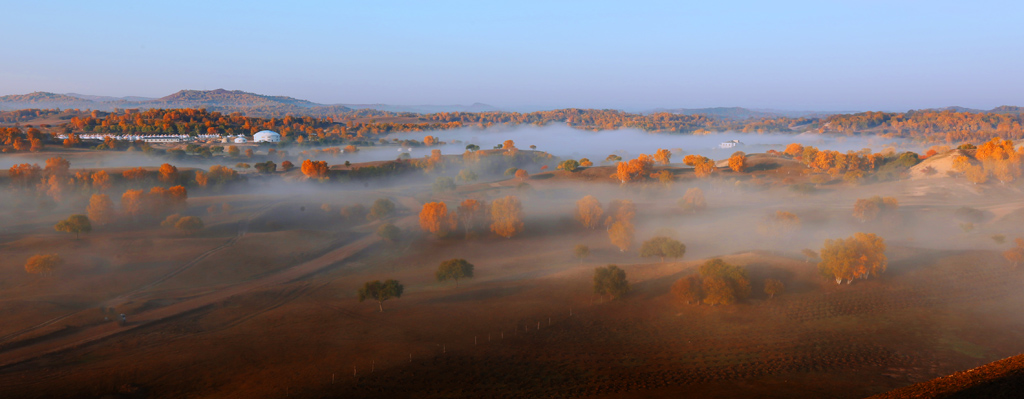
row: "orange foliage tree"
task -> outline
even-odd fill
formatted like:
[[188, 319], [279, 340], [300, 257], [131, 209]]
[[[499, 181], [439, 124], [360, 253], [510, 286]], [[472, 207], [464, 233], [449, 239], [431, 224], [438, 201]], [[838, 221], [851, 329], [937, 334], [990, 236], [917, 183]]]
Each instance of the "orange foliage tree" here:
[[165, 163], [160, 166], [159, 171], [159, 181], [169, 184], [177, 183], [179, 176], [178, 170], [175, 166]]
[[124, 214], [133, 218], [137, 218], [144, 212], [144, 198], [145, 194], [143, 190], [137, 190], [129, 189], [122, 194], [121, 201], [121, 209]]
[[671, 155], [672, 155], [671, 151], [664, 149], [658, 149], [654, 155], [654, 160], [660, 164], [665, 165], [670, 164]]
[[699, 188], [694, 187], [687, 190], [683, 197], [678, 201], [678, 205], [686, 212], [696, 213], [697, 212], [706, 209], [707, 205], [703, 191]]
[[26, 272], [33, 274], [49, 275], [64, 262], [62, 258], [56, 254], [40, 254], [31, 257], [26, 261], [25, 268]]
[[728, 162], [729, 168], [735, 172], [744, 172], [747, 167], [747, 161], [745, 153], [738, 151], [729, 158]]
[[523, 169], [519, 169], [514, 172], [515, 177], [522, 181], [529, 177], [529, 173], [525, 170]]
[[866, 278], [870, 276], [877, 276], [885, 271], [887, 266], [887, 258], [885, 254], [886, 246], [883, 239], [872, 233], [855, 233], [854, 236], [844, 239], [826, 240], [825, 244], [820, 253], [821, 260], [818, 266], [822, 275], [836, 280], [837, 284], [841, 284], [843, 280], [847, 280], [849, 285], [855, 278]]
[[647, 178], [653, 166], [653, 159], [650, 155], [642, 154], [635, 159], [617, 163], [616, 173], [612, 176], [623, 183], [643, 180]]
[[111, 186], [110, 177], [106, 171], [100, 170], [101, 171], [94, 172], [91, 176], [92, 185], [93, 189], [101, 192], [108, 190]]
[[68, 175], [70, 167], [70, 162], [65, 159], [61, 157], [52, 157], [47, 159], [45, 163], [44, 172], [47, 176], [64, 176]]
[[312, 161], [308, 159], [302, 163], [301, 168], [302, 173], [309, 178], [322, 179], [326, 179], [328, 176], [329, 167], [325, 161]]
[[783, 152], [792, 157], [796, 157], [802, 155], [804, 148], [803, 144], [795, 143], [790, 143]]
[[419, 216], [420, 225], [421, 229], [425, 231], [440, 237], [447, 235], [450, 231], [456, 227], [456, 222], [454, 215], [450, 215], [446, 204], [442, 202], [429, 202], [424, 204]]
[[705, 161], [697, 164], [694, 168], [695, 175], [699, 178], [709, 177], [715, 172], [717, 171], [717, 168], [712, 160], [705, 158]]
[[506, 238], [510, 238], [523, 231], [524, 225], [522, 218], [522, 206], [518, 197], [510, 195], [496, 200], [491, 204], [491, 220], [492, 218], [491, 230], [498, 235]]
[[710, 161], [710, 159], [699, 155], [692, 154], [686, 155], [683, 159], [683, 163], [688, 166], [695, 166], [700, 163]]
[[577, 207], [576, 212], [576, 219], [587, 228], [591, 229], [595, 229], [600, 225], [603, 214], [603, 210], [599, 201], [595, 197], [588, 195], [576, 202]]
[[122, 172], [122, 175], [125, 180], [132, 181], [140, 181], [144, 179], [149, 175], [145, 168], [141, 167], [136, 167]]

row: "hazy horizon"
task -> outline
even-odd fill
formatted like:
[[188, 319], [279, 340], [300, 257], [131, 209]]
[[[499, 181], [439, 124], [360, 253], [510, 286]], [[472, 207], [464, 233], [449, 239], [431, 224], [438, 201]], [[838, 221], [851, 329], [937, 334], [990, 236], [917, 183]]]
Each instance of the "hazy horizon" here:
[[893, 111], [954, 106], [982, 109], [1024, 104], [1024, 77], [1014, 72], [1024, 66], [1024, 56], [1014, 50], [1024, 35], [1013, 20], [1024, 8], [1020, 3], [994, 1], [983, 4], [900, 2], [770, 3], [742, 2], [707, 4], [648, 3], [629, 7], [606, 3], [467, 3], [323, 4], [301, 7], [270, 2], [164, 5], [132, 3], [101, 7], [75, 3], [16, 2], [4, 6], [12, 17], [0, 29], [9, 38], [8, 53], [18, 57], [0, 68], [0, 96], [40, 91], [120, 97], [127, 96], [162, 97], [183, 89], [210, 90], [219, 88], [293, 97], [325, 104], [461, 105], [483, 103], [502, 109], [606, 108], [630, 110], [724, 107], [828, 112], [878, 110]]

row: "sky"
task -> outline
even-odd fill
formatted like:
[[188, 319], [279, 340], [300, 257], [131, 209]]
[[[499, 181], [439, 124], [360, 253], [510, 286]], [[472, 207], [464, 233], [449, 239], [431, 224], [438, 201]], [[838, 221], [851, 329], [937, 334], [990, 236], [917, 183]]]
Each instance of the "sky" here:
[[0, 24], [0, 95], [41, 91], [98, 95], [163, 97], [182, 89], [226, 89], [295, 97], [321, 103], [433, 105], [485, 103], [505, 109], [608, 108], [631, 110], [741, 106], [760, 109], [835, 111], [902, 110], [956, 105], [986, 109], [1001, 105], [1024, 105], [1024, 30], [1020, 23], [1024, 2], [980, 1], [636, 1], [309, 1], [24, 1], [0, 0], [5, 16]]

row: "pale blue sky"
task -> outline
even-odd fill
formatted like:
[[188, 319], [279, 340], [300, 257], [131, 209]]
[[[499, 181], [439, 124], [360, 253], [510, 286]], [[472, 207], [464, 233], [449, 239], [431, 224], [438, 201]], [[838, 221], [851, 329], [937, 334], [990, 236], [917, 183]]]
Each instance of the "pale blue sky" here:
[[752, 1], [648, 2], [562, 1], [362, 1], [358, 2], [264, 1], [0, 1], [5, 16], [0, 23], [0, 95], [45, 91], [119, 96], [132, 95], [158, 97], [183, 89], [237, 89], [265, 94], [286, 95], [324, 103], [456, 104], [482, 102], [506, 108], [529, 106], [623, 108], [736, 106], [801, 110], [897, 110], [954, 105], [987, 108], [1005, 104], [1024, 105], [1024, 2], [967, 1]]

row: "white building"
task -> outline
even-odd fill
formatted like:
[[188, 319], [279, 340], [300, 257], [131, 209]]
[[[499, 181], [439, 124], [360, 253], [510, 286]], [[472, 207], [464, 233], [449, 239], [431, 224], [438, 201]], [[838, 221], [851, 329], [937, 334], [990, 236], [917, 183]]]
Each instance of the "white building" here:
[[253, 138], [255, 143], [268, 142], [280, 142], [281, 138], [280, 134], [276, 132], [268, 130], [264, 130], [254, 134]]
[[744, 144], [738, 140], [731, 140], [721, 143], [719, 147], [723, 149], [733, 148], [740, 145]]
[[236, 143], [247, 143], [248, 140], [244, 137], [240, 136], [235, 138], [234, 138], [233, 142]]

